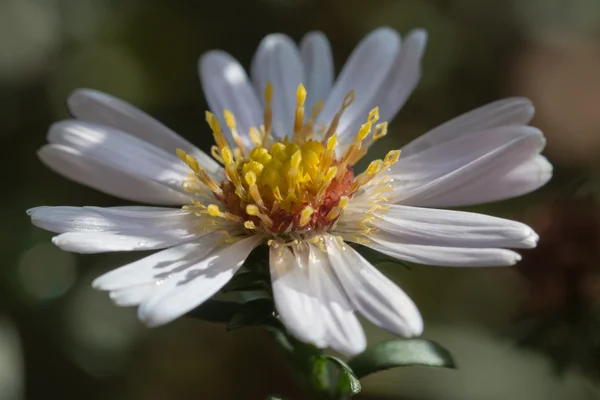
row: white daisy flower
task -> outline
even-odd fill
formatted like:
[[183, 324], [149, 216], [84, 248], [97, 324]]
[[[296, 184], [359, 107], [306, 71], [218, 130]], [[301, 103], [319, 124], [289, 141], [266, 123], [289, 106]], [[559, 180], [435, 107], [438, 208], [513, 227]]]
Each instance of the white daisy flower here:
[[38, 207], [28, 211], [35, 225], [60, 234], [52, 239], [63, 250], [82, 253], [146, 250], [161, 250], [95, 279], [93, 287], [107, 291], [119, 306], [138, 306], [139, 318], [151, 326], [165, 324], [193, 309], [218, 292], [231, 279], [254, 248], [268, 242], [273, 295], [279, 317], [291, 334], [303, 341], [351, 355], [362, 352], [367, 343], [356, 313], [389, 332], [406, 337], [420, 335], [424, 326], [419, 312], [408, 296], [344, 241], [362, 244], [390, 256], [415, 263], [446, 266], [510, 266], [521, 258], [508, 248], [532, 248], [538, 236], [525, 224], [479, 214], [422, 207], [459, 206], [494, 201], [524, 194], [541, 186], [551, 177], [551, 166], [540, 153], [546, 143], [540, 130], [527, 126], [535, 111], [529, 100], [518, 98], [502, 100], [467, 113], [423, 135], [400, 150], [393, 150], [359, 174], [352, 169], [373, 142], [387, 134], [387, 121], [394, 117], [418, 82], [427, 33], [416, 29], [402, 41], [396, 31], [383, 27], [372, 32], [358, 44], [335, 82], [330, 44], [321, 32], [307, 34], [298, 46], [284, 34], [268, 35], [261, 43], [251, 64], [250, 79], [236, 59], [221, 51], [207, 52], [199, 62], [200, 78], [212, 112], [205, 114], [215, 139], [211, 157], [145, 113], [109, 95], [90, 90], [77, 90], [67, 101], [74, 119], [53, 124], [39, 156], [49, 167], [71, 179], [101, 191], [135, 202], [178, 207]]

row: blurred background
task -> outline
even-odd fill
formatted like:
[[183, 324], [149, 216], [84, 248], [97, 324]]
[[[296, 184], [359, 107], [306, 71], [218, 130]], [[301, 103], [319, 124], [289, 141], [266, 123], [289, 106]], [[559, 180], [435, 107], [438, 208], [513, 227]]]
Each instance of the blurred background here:
[[[75, 87], [95, 88], [118, 96], [149, 112], [206, 151], [213, 142], [204, 121], [205, 103], [197, 77], [196, 62], [200, 54], [212, 48], [226, 49], [247, 66], [260, 39], [269, 32], [285, 32], [298, 41], [307, 30], [323, 30], [331, 41], [338, 71], [360, 37], [379, 25], [390, 25], [404, 34], [418, 26], [430, 31], [421, 84], [391, 126], [390, 135], [376, 147], [374, 157], [465, 111], [506, 96], [521, 95], [532, 98], [538, 110], [533, 124], [543, 129], [549, 141], [545, 154], [555, 166], [555, 177], [548, 186], [529, 196], [471, 209], [530, 223], [543, 237], [538, 249], [526, 252], [518, 268], [472, 270], [426, 267], [406, 269], [384, 264], [381, 268], [410, 294], [426, 317], [425, 337], [441, 342], [454, 354], [459, 370], [397, 369], [365, 378], [363, 399], [518, 400], [600, 399], [600, 322], [597, 311], [600, 288], [600, 212], [595, 199], [600, 185], [596, 177], [600, 171], [600, 1], [594, 0], [0, 0], [0, 144], [2, 179], [0, 245], [0, 400], [41, 399], [181, 400], [194, 399], [262, 399], [271, 392], [301, 399], [282, 353], [263, 330], [247, 328], [227, 333], [223, 326], [185, 319], [151, 331], [137, 321], [134, 310], [114, 307], [106, 294], [91, 290], [91, 279], [137, 255], [79, 256], [62, 252], [50, 243], [51, 234], [31, 226], [24, 210], [39, 205], [123, 205], [118, 200], [66, 180], [42, 166], [35, 153], [44, 143], [48, 125], [68, 117], [64, 99]], [[381, 331], [366, 324], [372, 342], [389, 338]]]

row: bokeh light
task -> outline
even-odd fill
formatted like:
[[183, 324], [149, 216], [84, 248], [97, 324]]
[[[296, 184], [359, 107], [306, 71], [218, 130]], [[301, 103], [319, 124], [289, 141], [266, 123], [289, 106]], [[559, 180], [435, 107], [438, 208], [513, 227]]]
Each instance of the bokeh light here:
[[36, 300], [47, 300], [54, 299], [66, 293], [69, 288], [74, 284], [77, 274], [74, 256], [69, 253], [63, 252], [51, 243], [40, 243], [32, 247], [22, 254], [19, 264], [18, 274], [23, 291]]

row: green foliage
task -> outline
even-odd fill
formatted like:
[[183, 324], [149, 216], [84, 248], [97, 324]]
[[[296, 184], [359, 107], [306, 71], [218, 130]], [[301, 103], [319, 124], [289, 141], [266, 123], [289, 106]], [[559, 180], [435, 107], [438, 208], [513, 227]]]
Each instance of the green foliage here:
[[[243, 271], [237, 274], [223, 289], [222, 293], [233, 292], [255, 292], [259, 290], [265, 291], [265, 296], [244, 302], [209, 300], [192, 312], [188, 316], [204, 320], [226, 324], [227, 330], [239, 329], [245, 326], [263, 325], [272, 334], [275, 340], [285, 351], [292, 365], [298, 380], [310, 394], [312, 399], [323, 400], [347, 400], [361, 392], [360, 378], [379, 371], [397, 367], [420, 366], [454, 368], [455, 364], [449, 352], [437, 343], [420, 339], [390, 341], [372, 345], [347, 363], [339, 358], [327, 354], [310, 344], [304, 343], [291, 336], [277, 317], [268, 274], [268, 254], [265, 245], [252, 253], [244, 265]], [[392, 262], [409, 268], [406, 264], [360, 245], [357, 250], [374, 265]], [[284, 398], [274, 395], [268, 398], [274, 400]]]
[[223, 292], [240, 291], [266, 290], [265, 279], [265, 275], [262, 274], [256, 271], [252, 271], [243, 272], [236, 274], [225, 286], [222, 290]]
[[254, 325], [262, 322], [272, 316], [274, 310], [272, 301], [268, 299], [261, 298], [249, 301], [240, 305], [239, 309], [230, 319], [227, 326], [227, 330], [231, 330], [243, 327], [249, 325]]
[[410, 339], [408, 340], [396, 340], [378, 343], [369, 347], [362, 353], [349, 361], [349, 365], [359, 379], [360, 378], [376, 372], [397, 367], [414, 366], [440, 367], [449, 368], [457, 368], [449, 351], [444, 348], [440, 345], [434, 342], [422, 339]]
[[237, 302], [212, 299], [206, 301], [201, 305], [187, 314], [188, 317], [218, 323], [226, 323], [230, 321], [232, 317], [238, 313], [241, 307], [241, 304]]

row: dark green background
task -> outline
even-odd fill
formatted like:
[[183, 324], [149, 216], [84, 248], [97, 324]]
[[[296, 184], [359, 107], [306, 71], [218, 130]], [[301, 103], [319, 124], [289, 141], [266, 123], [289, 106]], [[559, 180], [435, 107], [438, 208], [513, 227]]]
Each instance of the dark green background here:
[[[309, 30], [318, 29], [327, 33], [333, 47], [337, 71], [359, 39], [376, 26], [389, 25], [403, 33], [420, 26], [430, 31], [421, 84], [390, 128], [389, 135], [372, 150], [375, 158], [452, 117], [500, 97], [523, 94], [534, 99], [539, 112], [534, 124], [544, 129], [549, 139], [548, 156], [556, 165], [555, 180], [542, 191], [519, 199], [473, 209], [528, 221], [536, 207], [545, 204], [577, 177], [595, 174], [600, 153], [600, 1], [586, 0], [197, 0], [0, 0], [0, 169], [1, 173], [0, 242], [2, 266], [0, 270], [0, 399], [126, 399], [130, 400], [261, 399], [270, 392], [298, 396], [281, 353], [263, 332], [247, 328], [227, 334], [221, 326], [184, 319], [151, 331], [136, 321], [134, 310], [114, 308], [105, 294], [93, 291], [88, 284], [97, 275], [138, 255], [75, 256], [61, 252], [50, 244], [51, 235], [30, 225], [24, 210], [37, 205], [122, 205], [120, 201], [69, 181], [46, 169], [35, 155], [51, 122], [69, 117], [63, 102], [71, 90], [80, 87], [95, 88], [115, 95], [141, 107], [205, 150], [213, 143], [204, 121], [205, 104], [197, 76], [196, 61], [204, 51], [221, 47], [247, 66], [262, 36], [272, 32], [284, 32], [298, 40]], [[365, 380], [365, 395], [403, 399], [530, 400], [594, 398], [593, 382], [571, 369], [563, 381], [553, 376], [547, 356], [514, 348], [511, 342], [510, 322], [526, 295], [525, 284], [512, 269], [452, 269], [417, 267], [410, 272], [389, 265], [383, 271], [398, 281], [415, 300], [426, 318], [425, 336], [446, 345], [456, 355], [459, 371], [417, 369], [386, 372]], [[372, 341], [389, 337], [367, 325]]]

